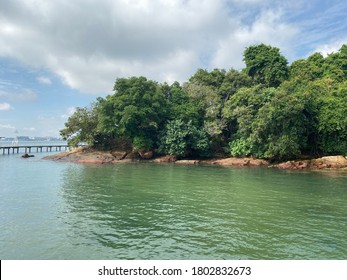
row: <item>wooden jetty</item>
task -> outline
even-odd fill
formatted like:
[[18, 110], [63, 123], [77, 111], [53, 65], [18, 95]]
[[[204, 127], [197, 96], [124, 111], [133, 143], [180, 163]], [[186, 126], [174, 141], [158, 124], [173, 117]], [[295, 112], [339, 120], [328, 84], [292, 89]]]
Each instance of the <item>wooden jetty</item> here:
[[38, 152], [49, 152], [56, 151], [69, 150], [71, 147], [67, 145], [20, 145], [16, 146], [0, 146], [0, 154], [2, 149], [2, 155], [13, 153], [19, 153], [20, 151], [25, 153], [30, 153], [35, 151]]

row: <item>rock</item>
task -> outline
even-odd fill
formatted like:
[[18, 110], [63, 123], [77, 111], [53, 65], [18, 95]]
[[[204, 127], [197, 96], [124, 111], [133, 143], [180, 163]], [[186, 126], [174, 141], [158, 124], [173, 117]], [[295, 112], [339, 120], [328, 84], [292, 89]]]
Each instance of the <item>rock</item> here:
[[[97, 150], [87, 147], [82, 147], [71, 150], [62, 152], [58, 154], [47, 156], [45, 159], [59, 160], [64, 161], [84, 163], [91, 163], [96, 164], [130, 162], [139, 161], [142, 159], [149, 159], [153, 158], [153, 151], [146, 150], [127, 152], [125, 150], [103, 151]], [[344, 156], [339, 155], [335, 156], [330, 156], [314, 159], [306, 159], [288, 161], [273, 165], [273, 167], [280, 169], [299, 170], [316, 169], [334, 169], [347, 170], [347, 160]], [[224, 166], [237, 166], [241, 167], [246, 166], [267, 166], [270, 164], [266, 160], [250, 158], [231, 158], [217, 159], [195, 160], [179, 160], [174, 156], [167, 155], [151, 160], [151, 162], [162, 163], [166, 163], [177, 162], [177, 164], [212, 164]], [[21, 157], [26, 158], [33, 157], [33, 155], [25, 154]]]
[[126, 157], [128, 153], [125, 151], [111, 151], [111, 155], [117, 160], [122, 160]]
[[158, 158], [157, 158], [152, 161], [154, 162], [159, 163], [163, 163], [174, 162], [178, 159], [174, 156], [163, 156]]
[[337, 169], [346, 168], [347, 166], [347, 160], [345, 157], [341, 156], [327, 156], [325, 157], [309, 160], [288, 161], [286, 162], [274, 165], [276, 168], [283, 169], [295, 170], [312, 169]]
[[200, 163], [199, 162], [199, 160], [178, 160], [174, 162], [177, 164], [188, 164], [192, 165]]
[[22, 154], [22, 158], [25, 158], [34, 157], [34, 155], [30, 155], [26, 153], [23, 155]]
[[213, 164], [225, 166], [256, 166], [269, 165], [269, 163], [265, 160], [249, 158], [232, 158], [221, 159], [210, 162]]
[[131, 152], [130, 152], [126, 155], [125, 159], [130, 159], [135, 160], [140, 159], [140, 156], [138, 152], [134, 151]]
[[295, 170], [299, 170], [308, 169], [311, 165], [309, 160], [303, 160], [299, 161], [289, 161], [274, 165], [276, 168], [281, 169]]
[[340, 155], [336, 155], [338, 156], [328, 156], [316, 159], [314, 159], [311, 161], [313, 166], [320, 168], [340, 168], [347, 167], [347, 159], [344, 157]]
[[268, 166], [269, 164], [269, 162], [265, 160], [261, 159], [252, 159], [254, 158], [250, 159], [249, 165], [252, 166]]
[[279, 169], [293, 169], [293, 162], [289, 161], [286, 161], [288, 162], [284, 162], [276, 165], [274, 166], [277, 167]]
[[300, 169], [304, 169], [308, 168], [309, 165], [307, 161], [300, 161], [297, 166], [299, 170]]
[[244, 158], [225, 158], [227, 159], [223, 159], [217, 160], [212, 162], [212, 164], [215, 164], [225, 166], [245, 166], [250, 162], [247, 160], [242, 159]]
[[77, 162], [80, 163], [95, 164], [101, 164], [105, 163], [105, 160], [100, 158], [80, 158], [82, 159], [78, 159]]
[[153, 158], [154, 153], [152, 152], [154, 151], [139, 151], [139, 154], [142, 159], [149, 159]]

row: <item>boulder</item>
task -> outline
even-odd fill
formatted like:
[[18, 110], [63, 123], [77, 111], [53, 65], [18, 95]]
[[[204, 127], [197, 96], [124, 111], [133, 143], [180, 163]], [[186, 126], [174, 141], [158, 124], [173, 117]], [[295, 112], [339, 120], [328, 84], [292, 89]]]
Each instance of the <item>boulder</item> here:
[[192, 165], [200, 163], [199, 162], [199, 160], [178, 160], [174, 162], [177, 164], [188, 164]]
[[309, 162], [307, 161], [299, 161], [297, 164], [297, 169], [307, 169], [309, 166]]
[[127, 152], [125, 151], [111, 151], [111, 155], [117, 160], [122, 160], [127, 156]]
[[256, 166], [269, 165], [269, 163], [265, 160], [249, 158], [238, 158], [230, 157], [232, 158], [221, 159], [213, 161], [212, 160], [212, 164], [215, 164], [225, 166]]
[[79, 162], [77, 163], [93, 164], [101, 164], [105, 163], [105, 160], [101, 158], [81, 158], [75, 161]]
[[307, 169], [311, 167], [311, 164], [309, 160], [303, 160], [299, 161], [289, 161], [281, 163], [274, 165], [276, 168], [281, 169], [296, 170], [300, 170]]
[[346, 168], [347, 166], [347, 159], [344, 157], [339, 155], [337, 156], [328, 156], [320, 158], [309, 160], [305, 160], [289, 161], [281, 163], [274, 165], [276, 167], [280, 169], [298, 170], [309, 169], [331, 169], [329, 168], [335, 169]]
[[34, 155], [30, 155], [26, 153], [23, 155], [22, 154], [22, 158], [25, 158], [34, 157]]
[[141, 150], [143, 151], [139, 151], [139, 154], [142, 159], [149, 159], [153, 158], [154, 153], [152, 152], [154, 151], [145, 151]]
[[314, 167], [316, 167], [320, 169], [323, 168], [342, 168], [347, 167], [347, 159], [344, 157], [340, 155], [336, 155], [338, 156], [328, 156], [312, 160], [311, 163]]
[[130, 159], [135, 160], [140, 159], [140, 154], [136, 151], [131, 151], [133, 152], [129, 152], [126, 156], [125, 159]]
[[164, 156], [154, 159], [153, 162], [159, 163], [163, 163], [174, 162], [178, 159], [174, 156], [172, 156], [166, 155], [168, 156]]
[[261, 159], [255, 159], [251, 158], [249, 162], [249, 165], [252, 166], [268, 166], [269, 164], [269, 162], [265, 160]]
[[276, 165], [274, 166], [277, 167], [279, 169], [293, 169], [293, 165], [294, 166], [292, 161], [286, 161], [288, 162], [284, 162]]

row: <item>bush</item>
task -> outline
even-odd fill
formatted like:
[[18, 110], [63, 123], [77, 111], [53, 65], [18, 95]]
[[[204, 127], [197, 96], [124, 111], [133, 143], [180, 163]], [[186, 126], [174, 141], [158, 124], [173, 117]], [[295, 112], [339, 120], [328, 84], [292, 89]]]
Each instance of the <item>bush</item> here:
[[194, 126], [190, 120], [187, 124], [181, 120], [174, 120], [168, 122], [166, 126], [165, 130], [161, 138], [159, 150], [162, 153], [179, 157], [194, 156], [204, 156], [208, 154], [209, 148], [209, 142], [208, 136], [204, 129]]
[[230, 141], [229, 147], [230, 145], [230, 153], [232, 156], [239, 157], [244, 156], [248, 156], [251, 154], [252, 150], [252, 144], [248, 140], [241, 138], [242, 139], [237, 139], [231, 142]]

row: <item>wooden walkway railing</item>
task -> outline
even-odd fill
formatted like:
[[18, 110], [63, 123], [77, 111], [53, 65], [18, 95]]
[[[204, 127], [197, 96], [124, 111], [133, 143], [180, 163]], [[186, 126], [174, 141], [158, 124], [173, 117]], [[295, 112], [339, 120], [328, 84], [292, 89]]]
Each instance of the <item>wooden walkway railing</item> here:
[[19, 153], [20, 151], [26, 153], [30, 153], [34, 151], [39, 152], [46, 152], [59, 151], [66, 150], [70, 149], [70, 146], [66, 145], [19, 145], [17, 146], [0, 146], [0, 153], [2, 152], [3, 155], [8, 154], [13, 153]]

